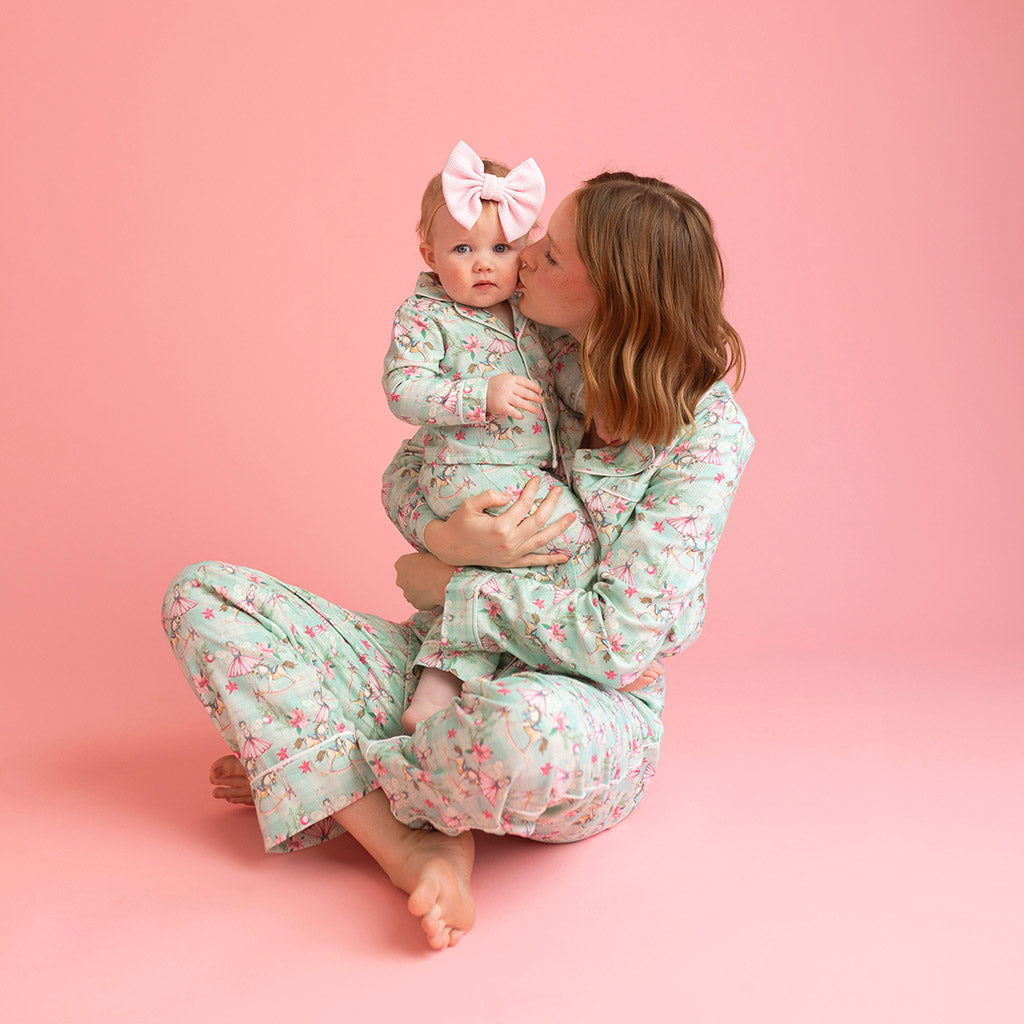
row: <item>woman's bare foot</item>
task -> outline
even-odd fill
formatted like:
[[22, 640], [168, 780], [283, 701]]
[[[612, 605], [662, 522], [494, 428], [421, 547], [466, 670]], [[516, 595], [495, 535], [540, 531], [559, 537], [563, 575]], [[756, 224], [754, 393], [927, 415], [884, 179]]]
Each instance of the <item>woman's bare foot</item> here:
[[442, 949], [456, 945], [475, 922], [475, 907], [470, 888], [470, 880], [475, 852], [475, 843], [471, 833], [467, 832], [454, 837], [427, 830], [413, 831], [410, 838], [402, 872], [392, 876], [392, 881], [409, 895], [407, 906], [411, 914], [419, 919], [430, 946], [435, 949]]
[[[335, 814], [336, 818], [377, 861], [395, 886], [408, 894], [407, 908], [418, 919], [432, 949], [454, 947], [475, 923], [475, 909], [470, 883], [475, 853], [475, 842], [471, 832], [450, 836], [429, 829], [413, 830], [393, 818], [387, 797], [378, 789]], [[214, 786], [213, 796], [228, 802], [253, 806], [254, 802], [248, 778], [237, 757], [230, 753], [215, 760], [210, 769], [210, 781]]]
[[231, 803], [255, 806], [248, 778], [236, 755], [228, 754], [216, 759], [210, 767], [209, 780], [214, 787], [213, 796]]
[[429, 829], [413, 830], [394, 818], [388, 799], [378, 788], [335, 814], [335, 818], [373, 857], [396, 887], [408, 894], [407, 906], [410, 913], [418, 918], [432, 948], [441, 949], [456, 945], [475, 922], [475, 909], [470, 887], [476, 844], [470, 831], [452, 837]]

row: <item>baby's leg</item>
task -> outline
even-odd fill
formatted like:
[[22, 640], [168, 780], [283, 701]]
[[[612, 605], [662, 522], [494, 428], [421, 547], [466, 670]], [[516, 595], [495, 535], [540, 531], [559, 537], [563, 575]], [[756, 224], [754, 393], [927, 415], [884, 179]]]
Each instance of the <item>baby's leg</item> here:
[[461, 681], [451, 673], [434, 667], [424, 667], [410, 705], [401, 716], [402, 726], [407, 733], [411, 734], [419, 722], [448, 706], [459, 694], [461, 689]]

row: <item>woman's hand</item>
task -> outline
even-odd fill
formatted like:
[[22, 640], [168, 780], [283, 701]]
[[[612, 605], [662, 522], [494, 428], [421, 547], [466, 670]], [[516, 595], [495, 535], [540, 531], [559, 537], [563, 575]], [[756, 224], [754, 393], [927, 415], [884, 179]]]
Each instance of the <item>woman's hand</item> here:
[[452, 566], [446, 564], [432, 554], [417, 552], [401, 556], [395, 563], [396, 581], [407, 601], [417, 609], [425, 610], [444, 604], [446, 587], [455, 570]]
[[531, 511], [540, 483], [540, 477], [534, 477], [526, 485], [517, 499], [503, 512], [497, 515], [487, 514], [487, 509], [508, 504], [510, 498], [494, 489], [466, 499], [446, 521], [436, 520], [428, 524], [424, 532], [424, 541], [431, 552], [449, 566], [470, 565], [505, 568], [558, 564], [568, 561], [569, 551], [549, 552], [545, 546], [565, 531], [577, 517], [569, 512], [547, 526], [562, 488], [553, 488], [535, 510]]

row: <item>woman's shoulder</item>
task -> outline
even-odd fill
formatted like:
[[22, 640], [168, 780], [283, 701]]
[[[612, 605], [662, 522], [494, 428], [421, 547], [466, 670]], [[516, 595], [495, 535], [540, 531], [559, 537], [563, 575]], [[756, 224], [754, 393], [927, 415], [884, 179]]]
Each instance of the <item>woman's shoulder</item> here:
[[688, 437], [692, 441], [695, 436], [710, 434], [741, 436], [753, 447], [754, 441], [746, 416], [737, 401], [729, 384], [725, 380], [720, 380], [707, 390], [698, 403], [694, 412], [694, 426]]
[[726, 381], [719, 381], [706, 391], [695, 408], [693, 425], [688, 429], [684, 428], [668, 446], [660, 451], [654, 459], [658, 478], [672, 480], [679, 476], [690, 479], [696, 469], [704, 471], [712, 467], [721, 467], [715, 475], [725, 475], [725, 467], [740, 473], [755, 445], [746, 417]]
[[695, 411], [695, 420], [703, 415], [719, 415], [724, 411], [734, 412], [735, 418], [742, 418], [745, 423], [746, 419], [742, 412], [731, 387], [725, 380], [719, 380], [706, 391], [698, 402]]

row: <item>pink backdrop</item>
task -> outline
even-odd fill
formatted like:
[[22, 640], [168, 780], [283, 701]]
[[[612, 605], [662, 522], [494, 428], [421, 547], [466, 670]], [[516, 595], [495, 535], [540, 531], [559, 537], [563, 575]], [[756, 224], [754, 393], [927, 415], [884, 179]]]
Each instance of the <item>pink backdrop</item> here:
[[[1021, 821], [1020, 570], [1022, 310], [1021, 5], [1000, 0], [863, 3], [604, 4], [523, 0], [506, 13], [459, 1], [442, 5], [97, 0], [85, 5], [23, 0], [0, 11], [4, 526], [5, 748], [13, 752], [8, 870], [21, 872], [15, 947], [4, 956], [41, 1019], [64, 1019], [69, 1004], [132, 1015], [153, 990], [166, 993], [168, 1020], [193, 1003], [177, 979], [205, 977], [207, 936], [265, 926], [307, 937], [277, 964], [322, 963], [337, 996], [351, 969], [461, 979], [469, 1009], [505, 1020], [486, 996], [515, 948], [553, 1014], [628, 1012], [639, 987], [702, 1020], [836, 1020], [837, 998], [859, 1020], [881, 992], [873, 1019], [988, 1019], [1021, 1005], [1008, 977], [1019, 948]], [[665, 775], [635, 824], [570, 851], [485, 843], [491, 922], [447, 960], [419, 958], [396, 900], [350, 849], [271, 863], [259, 856], [248, 821], [202, 803], [202, 771], [218, 742], [187, 694], [159, 630], [159, 597], [174, 570], [211, 556], [253, 565], [348, 605], [403, 616], [390, 564], [405, 548], [378, 505], [379, 473], [407, 429], [387, 413], [378, 380], [392, 312], [419, 272], [413, 227], [420, 190], [459, 137], [500, 160], [538, 159], [554, 200], [600, 169], [626, 168], [671, 179], [701, 199], [715, 218], [727, 265], [728, 313], [749, 347], [750, 375], [739, 396], [759, 440], [712, 574], [709, 623], [701, 643], [672, 665]], [[628, 966], [613, 996], [553, 983], [548, 959], [559, 950], [574, 971], [608, 953]], [[342, 897], [389, 922], [370, 940], [333, 904], [313, 929], [293, 901], [317, 898], [327, 877]], [[283, 974], [257, 996], [242, 984], [233, 1006], [291, 1006]], [[222, 907], [196, 879], [200, 870], [231, 894]], [[82, 965], [54, 987], [54, 954]]]

